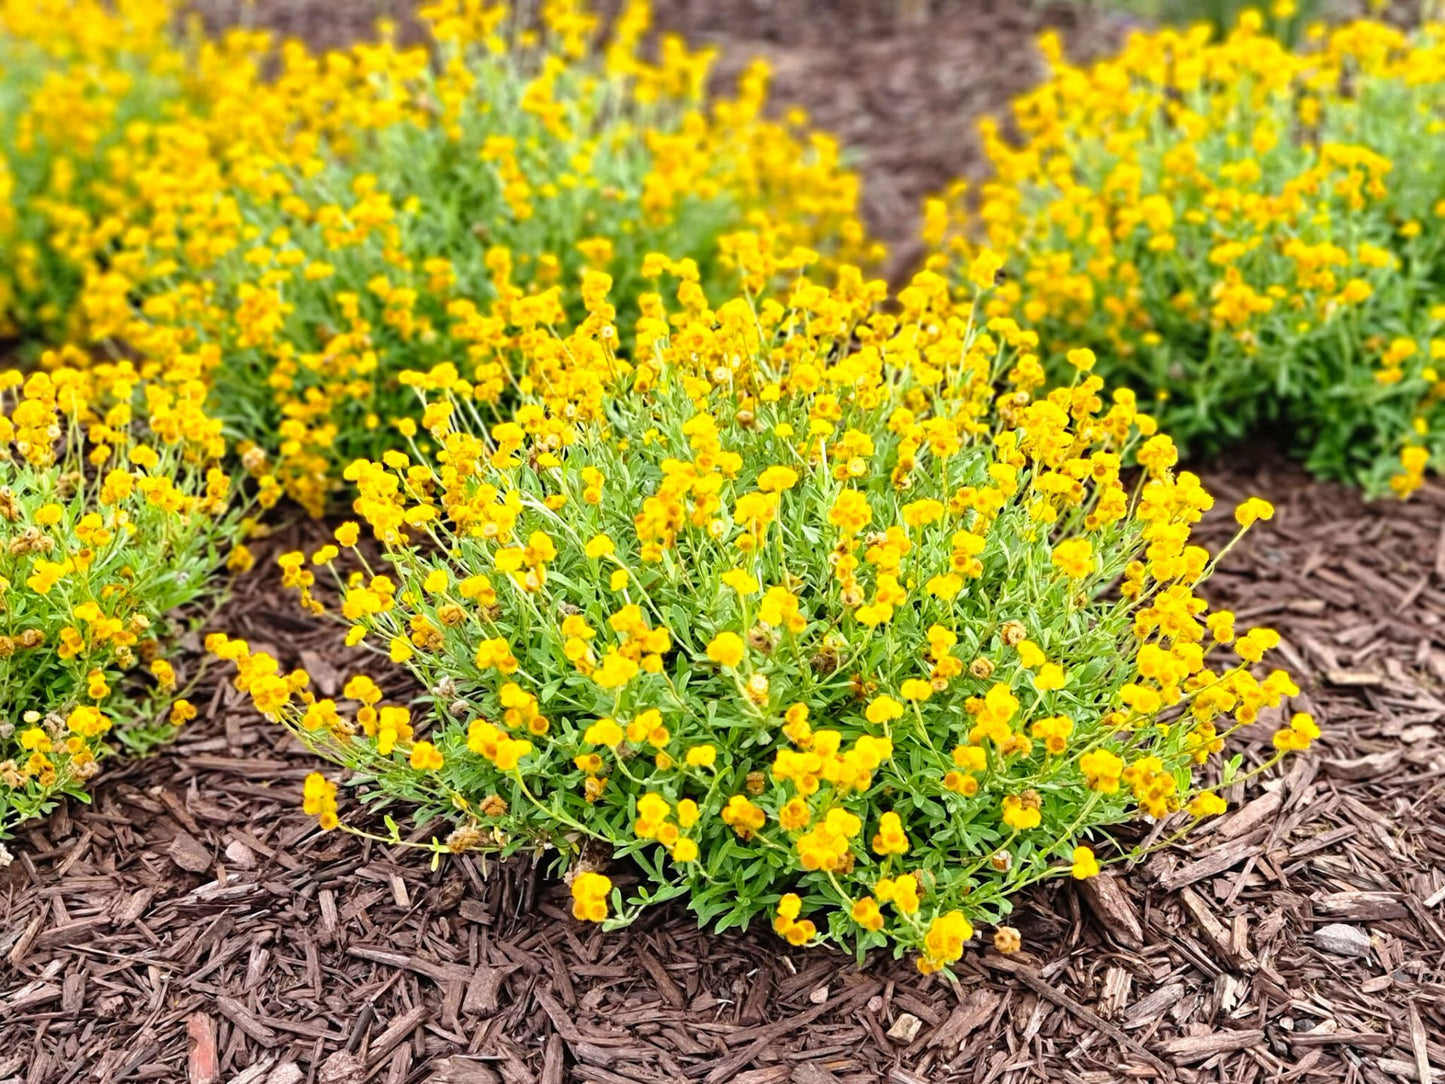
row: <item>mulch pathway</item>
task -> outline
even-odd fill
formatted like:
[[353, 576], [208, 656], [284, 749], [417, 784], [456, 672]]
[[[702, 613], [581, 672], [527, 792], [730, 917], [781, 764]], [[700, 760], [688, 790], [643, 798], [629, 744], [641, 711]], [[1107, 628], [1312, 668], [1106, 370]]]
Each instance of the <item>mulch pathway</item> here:
[[[570, 919], [565, 891], [532, 862], [454, 858], [432, 871], [429, 857], [320, 831], [299, 811], [301, 780], [316, 762], [256, 717], [224, 683], [176, 745], [140, 762], [109, 764], [90, 807], [72, 803], [10, 843], [16, 860], [0, 873], [0, 1084], [151, 1080], [200, 1084], [589, 1082], [593, 1084], [823, 1084], [1063, 1081], [1445, 1081], [1445, 524], [1445, 488], [1436, 482], [1410, 503], [1367, 505], [1261, 449], [1204, 473], [1221, 504], [1205, 525], [1215, 545], [1229, 534], [1231, 504], [1252, 492], [1280, 506], [1210, 583], [1215, 600], [1284, 633], [1282, 652], [1325, 732], [1318, 749], [1273, 780], [1257, 780], [1213, 828], [1123, 874], [1041, 888], [1019, 903], [1025, 952], [1006, 958], [980, 945], [946, 982], [891, 960], [793, 949], [766, 931], [705, 935], [681, 906], [659, 907], [626, 931], [604, 934]], [[723, 45], [725, 70], [760, 48], [774, 60], [779, 97], [802, 102], [855, 146], [868, 177], [870, 218], [907, 255], [915, 197], [970, 166], [971, 117], [1000, 107], [1032, 74], [1027, 46], [1043, 7], [983, 0], [833, 0], [815, 5], [664, 0], [659, 21]], [[308, 668], [323, 687], [346, 676], [331, 633], [300, 617], [266, 570], [245, 581], [218, 624]], [[257, 17], [330, 42], [362, 32], [379, 1], [257, 0]], [[1089, 41], [1070, 10], [1047, 14]], [[209, 0], [222, 20], [243, 9], [233, 0]], [[307, 525], [291, 525], [276, 544], [295, 545]]]

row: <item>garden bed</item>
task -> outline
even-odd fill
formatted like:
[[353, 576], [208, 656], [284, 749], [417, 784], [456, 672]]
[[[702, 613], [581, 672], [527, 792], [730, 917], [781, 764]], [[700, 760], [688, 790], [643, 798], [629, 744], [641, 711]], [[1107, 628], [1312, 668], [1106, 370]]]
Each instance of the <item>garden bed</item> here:
[[[702, 934], [682, 906], [662, 907], [623, 933], [583, 929], [568, 915], [565, 891], [522, 859], [498, 866], [467, 855], [430, 872], [426, 857], [319, 831], [299, 810], [300, 781], [315, 763], [303, 750], [280, 747], [228, 686], [219, 688], [179, 743], [149, 760], [109, 769], [92, 808], [72, 806], [15, 841], [16, 862], [3, 873], [5, 953], [13, 975], [3, 1007], [7, 1043], [0, 1081], [183, 1080], [189, 1048], [213, 1050], [221, 1081], [272, 1063], [278, 1080], [636, 1081], [1115, 1080], [1119, 1074], [1197, 1079], [1417, 1080], [1419, 1059], [1443, 1066], [1440, 956], [1445, 950], [1445, 741], [1445, 490], [1434, 484], [1408, 505], [1367, 505], [1260, 450], [1252, 468], [1206, 472], [1222, 509], [1252, 492], [1276, 501], [1280, 514], [1231, 555], [1214, 593], [1285, 634], [1285, 652], [1325, 730], [1319, 751], [1208, 832], [1086, 892], [1070, 884], [1034, 892], [1021, 908], [1022, 955], [970, 950], [951, 984], [881, 958], [860, 970], [843, 954], [791, 949], [769, 932]], [[305, 624], [268, 574], [252, 577], [226, 612], [227, 627], [325, 679], [328, 632]], [[1227, 513], [1215, 512], [1205, 534], [1228, 535]]]
[[[0, 1081], [444, 1081], [738, 1082], [1118, 1080], [1121, 1076], [1210, 1080], [1419, 1080], [1445, 1069], [1445, 907], [1445, 488], [1434, 482], [1409, 503], [1364, 505], [1352, 491], [1312, 480], [1265, 447], [1203, 472], [1218, 501], [1202, 539], [1217, 546], [1233, 532], [1227, 509], [1250, 494], [1273, 500], [1279, 513], [1232, 552], [1207, 594], [1283, 634], [1282, 654], [1325, 732], [1317, 752], [1294, 761], [1284, 778], [1228, 796], [1237, 812], [1130, 872], [1033, 891], [1017, 913], [1025, 951], [1009, 957], [972, 946], [950, 982], [889, 960], [793, 949], [770, 932], [704, 934], [681, 905], [656, 908], [628, 930], [606, 934], [571, 919], [565, 889], [521, 858], [501, 865], [463, 855], [431, 871], [428, 856], [322, 832], [300, 809], [301, 781], [317, 762], [261, 721], [214, 667], [201, 713], [174, 746], [145, 761], [109, 763], [90, 807], [73, 804], [19, 835], [0, 880], [0, 946], [9, 974], [0, 1000]], [[759, 50], [774, 61], [778, 101], [801, 101], [860, 153], [872, 222], [906, 266], [917, 198], [971, 164], [974, 115], [998, 109], [1035, 74], [1029, 40], [1040, 14], [1025, 5], [963, 2], [910, 22], [907, 5], [838, 4], [802, 23], [784, 7], [741, 2], [723, 5], [660, 4], [663, 24], [725, 47], [724, 72]], [[223, 629], [308, 670], [326, 693], [352, 672], [331, 631], [302, 617], [267, 558], [221, 615]], [[368, 20], [275, 0], [257, 5], [262, 17], [313, 37], [361, 31]], [[265, 557], [318, 540], [321, 528], [301, 519], [278, 532]], [[1056, 15], [1081, 46], [1111, 32], [1066, 10]]]

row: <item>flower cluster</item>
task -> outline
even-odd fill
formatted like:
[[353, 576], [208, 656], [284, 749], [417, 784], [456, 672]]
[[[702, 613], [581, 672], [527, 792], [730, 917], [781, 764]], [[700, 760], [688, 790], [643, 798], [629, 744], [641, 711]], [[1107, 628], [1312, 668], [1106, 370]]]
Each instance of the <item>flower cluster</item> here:
[[[219, 545], [238, 530], [230, 477], [218, 464], [225, 447], [218, 424], [200, 410], [206, 389], [198, 383], [142, 384], [129, 364], [92, 364], [68, 352], [47, 358], [48, 368], [26, 377], [13, 371], [0, 373], [0, 578], [0, 836], [23, 819], [46, 811], [60, 794], [83, 794], [112, 729], [131, 748], [145, 748], [198, 714], [185, 695], [185, 667], [166, 658], [175, 627], [167, 615], [213, 592]], [[240, 548], [232, 557], [244, 565], [247, 553]]]
[[[1125, 853], [1098, 830], [1134, 818], [1197, 820], [1224, 808], [1217, 789], [1246, 777], [1219, 756], [1231, 734], [1281, 710], [1298, 691], [1286, 673], [1255, 668], [1279, 637], [1270, 629], [1243, 630], [1199, 595], [1215, 561], [1189, 534], [1213, 500], [1126, 390], [1106, 396], [1089, 351], [1074, 351], [1074, 379], [1046, 390], [1035, 338], [1008, 318], [974, 319], [991, 301], [924, 271], [885, 306], [885, 286], [847, 268], [830, 281], [801, 275], [785, 294], [709, 307], [684, 287], [673, 304], [645, 296], [624, 363], [605, 297], [555, 345], [560, 371], [545, 394], [523, 389], [510, 420], [486, 425], [475, 416], [471, 390], [449, 366], [404, 376], [422, 400], [434, 451], [395, 452], [350, 467], [357, 515], [383, 548], [380, 566], [359, 548], [359, 523], [343, 524], [332, 544], [281, 561], [312, 609], [314, 567], [334, 570], [348, 642], [402, 663], [422, 681], [435, 708], [425, 720], [383, 705], [373, 682], [355, 678], [342, 704], [316, 698], [303, 671], [287, 674], [237, 641], [214, 640], [262, 711], [390, 797], [463, 822], [441, 851], [485, 843], [509, 850], [545, 843], [570, 852], [593, 840], [640, 864], [646, 883], [627, 899], [599, 874], [577, 874], [571, 885], [579, 917], [621, 922], [647, 902], [684, 894], [701, 918], [726, 927], [769, 913], [783, 938], [911, 949], [926, 972], [957, 961], [978, 922], [1001, 923], [1020, 887], [1049, 876], [1086, 877]], [[1254, 771], [1307, 744], [1313, 725], [1297, 716]], [[1273, 511], [1256, 499], [1239, 509], [1240, 531]], [[564, 386], [601, 399], [569, 402]]]
[[[238, 434], [266, 504], [285, 493], [319, 515], [351, 459], [405, 446], [430, 426], [399, 379], [402, 370], [451, 361], [485, 417], [503, 418], [517, 396], [552, 373], [546, 329], [579, 320], [589, 297], [604, 295], [629, 320], [653, 279], [679, 284], [704, 308], [754, 253], [756, 275], [788, 271], [817, 249], [854, 260], [877, 257], [856, 218], [858, 186], [831, 139], [807, 129], [804, 117], [765, 118], [766, 69], [748, 68], [730, 99], [705, 95], [711, 56], [664, 37], [653, 60], [644, 59], [650, 16], [645, 0], [623, 4], [603, 49], [592, 50], [600, 19], [574, 0], [542, 4], [538, 21], [508, 4], [437, 0], [420, 11], [432, 38], [426, 46], [402, 46], [384, 25], [381, 40], [321, 55], [262, 34], [236, 31], [218, 42], [172, 41], [165, 31], [176, 15], [167, 0], [127, 0], [92, 26], [78, 18], [16, 19], [15, 49], [35, 55], [37, 93], [0, 104], [0, 147], [20, 182], [0, 231], [13, 233], [19, 254], [10, 317], [60, 329], [72, 340], [125, 342], [149, 377], [200, 364], [214, 386], [210, 404]], [[82, 108], [95, 129], [83, 156], [64, 139]], [[114, 42], [91, 56], [98, 25]]]
[[55, 343], [80, 331], [79, 297], [86, 260], [111, 247], [127, 227], [108, 185], [121, 178], [116, 169], [122, 160], [134, 161], [128, 144], [162, 118], [164, 102], [181, 96], [197, 104], [218, 81], [219, 69], [194, 70], [194, 81], [185, 80], [189, 58], [171, 35], [174, 10], [151, 0], [0, 0], [0, 247], [6, 258], [0, 265], [0, 336], [23, 335]]
[[1096, 349], [1103, 376], [1159, 398], [1165, 426], [1193, 448], [1208, 450], [1255, 430], [1282, 437], [1320, 474], [1407, 496], [1445, 449], [1445, 307], [1438, 298], [1445, 265], [1445, 177], [1418, 164], [1418, 148], [1439, 142], [1445, 105], [1445, 32], [1431, 24], [1412, 36], [1374, 20], [1308, 30], [1298, 51], [1263, 32], [1260, 14], [1246, 11], [1233, 31], [1217, 42], [1206, 27], [1134, 34], [1118, 55], [1083, 69], [1064, 62], [1056, 38], [1041, 40], [1053, 74], [1014, 104], [1015, 143], [989, 122], [982, 131], [994, 176], [976, 195], [959, 186], [927, 206], [925, 232], [941, 256], [967, 265], [981, 245], [1006, 255], [1006, 281], [987, 305], [990, 316], [1008, 314], [1039, 330], [1047, 356], [1061, 364], [1070, 345]]

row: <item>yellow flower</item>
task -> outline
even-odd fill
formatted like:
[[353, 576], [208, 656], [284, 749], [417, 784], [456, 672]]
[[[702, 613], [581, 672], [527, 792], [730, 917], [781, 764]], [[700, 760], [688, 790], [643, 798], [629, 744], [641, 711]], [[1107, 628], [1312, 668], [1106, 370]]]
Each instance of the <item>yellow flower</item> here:
[[1073, 877], [1081, 880], [1090, 878], [1097, 875], [1100, 871], [1100, 867], [1092, 850], [1086, 846], [1078, 846], [1073, 849], [1071, 873]]
[[896, 812], [890, 811], [882, 814], [879, 823], [879, 829], [872, 839], [872, 848], [875, 853], [883, 856], [906, 854], [909, 848], [909, 842], [902, 826], [901, 820]]
[[996, 286], [999, 273], [1003, 266], [1003, 259], [989, 249], [982, 249], [973, 259], [968, 269], [968, 279], [979, 290], [989, 290]]
[[1199, 794], [1190, 802], [1189, 811], [1193, 816], [1200, 818], [1219, 815], [1227, 810], [1227, 802], [1217, 794], [1206, 791]]
[[685, 763], [691, 767], [711, 767], [716, 759], [716, 749], [711, 745], [704, 744], [689, 748], [685, 756]]
[[882, 930], [884, 923], [884, 918], [878, 905], [878, 901], [870, 896], [866, 896], [854, 902], [850, 910], [850, 915], [855, 922], [865, 930], [874, 931]]
[[608, 913], [608, 898], [612, 891], [612, 883], [608, 877], [602, 874], [590, 871], [584, 871], [577, 874], [572, 880], [571, 893], [573, 900], [573, 916], [579, 920], [599, 923], [606, 920]]
[[671, 856], [678, 863], [688, 863], [696, 861], [699, 856], [699, 849], [697, 843], [692, 838], [681, 837], [672, 845]]
[[1051, 560], [1054, 566], [1067, 577], [1075, 579], [1081, 579], [1092, 574], [1097, 566], [1092, 550], [1092, 545], [1087, 539], [1077, 538], [1061, 541], [1054, 547]]
[[1009, 795], [1004, 798], [1002, 804], [1002, 820], [1007, 827], [1016, 831], [1026, 831], [1038, 827], [1041, 822], [1041, 814], [1036, 804], [1027, 804], [1019, 796]]
[[708, 658], [719, 665], [730, 668], [737, 668], [746, 655], [746, 646], [740, 636], [730, 631], [726, 631], [716, 635], [707, 645], [706, 652]]
[[1235, 518], [1241, 528], [1248, 528], [1258, 521], [1262, 520], [1267, 521], [1273, 518], [1275, 510], [1272, 504], [1260, 498], [1250, 497], [1236, 507]]
[[758, 593], [762, 588], [754, 574], [744, 569], [738, 568], [727, 571], [720, 576], [720, 581], [741, 595], [746, 596]]
[[1057, 663], [1045, 663], [1038, 671], [1033, 680], [1034, 688], [1041, 692], [1054, 691], [1064, 688], [1066, 682], [1066, 676], [1062, 668]]
[[440, 769], [444, 762], [442, 755], [431, 742], [424, 741], [418, 741], [413, 744], [408, 761], [413, 768], [424, 771], [431, 771]]
[[881, 725], [902, 716], [904, 711], [903, 706], [895, 699], [886, 695], [882, 695], [872, 700], [868, 705], [865, 712], [865, 716], [870, 723]]
[[762, 471], [758, 479], [758, 488], [765, 493], [776, 493], [788, 490], [795, 486], [798, 480], [798, 473], [793, 469], [782, 466], [771, 466]]
[[1280, 643], [1280, 636], [1275, 630], [1266, 628], [1256, 628], [1249, 631], [1235, 642], [1234, 649], [1239, 656], [1249, 662], [1254, 663], [1260, 662], [1265, 653], [1275, 648]]
[[591, 724], [584, 733], [583, 739], [587, 744], [615, 747], [621, 744], [625, 738], [624, 731], [616, 721], [610, 718], [603, 718]]

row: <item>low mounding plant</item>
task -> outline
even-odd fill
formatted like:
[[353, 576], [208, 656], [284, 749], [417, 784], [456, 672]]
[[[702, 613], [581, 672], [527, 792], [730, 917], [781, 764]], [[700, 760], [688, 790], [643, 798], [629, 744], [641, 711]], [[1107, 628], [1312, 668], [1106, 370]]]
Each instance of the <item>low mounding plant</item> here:
[[1212, 450], [1255, 430], [1277, 435], [1300, 453], [1314, 473], [1408, 496], [1445, 449], [1445, 229], [1445, 172], [1420, 166], [1420, 148], [1439, 144], [1445, 112], [1445, 35], [1437, 24], [1412, 35], [1366, 20], [1327, 32], [1314, 26], [1298, 52], [1261, 33], [1259, 15], [1247, 12], [1226, 39], [1211, 42], [1207, 28], [1134, 34], [1119, 55], [1083, 70], [1063, 62], [1056, 39], [1042, 41], [1053, 75], [1014, 104], [1015, 142], [987, 124], [983, 135], [995, 175], [973, 200], [959, 189], [928, 206], [926, 233], [965, 267], [980, 244], [1004, 254], [1008, 278], [986, 307], [1038, 328], [1053, 371], [1064, 372], [1069, 347], [1092, 347], [1105, 378], [1159, 398], [1162, 424], [1192, 450]]
[[[197, 712], [184, 697], [183, 669], [165, 657], [178, 629], [170, 614], [214, 591], [220, 544], [237, 529], [229, 475], [218, 465], [225, 448], [218, 424], [200, 410], [206, 390], [198, 384], [142, 385], [129, 365], [91, 365], [68, 350], [48, 370], [25, 377], [14, 371], [0, 373], [0, 664], [0, 837], [22, 820], [46, 812], [62, 794], [82, 797], [111, 736], [138, 750], [162, 740]], [[249, 556], [238, 548], [232, 561], [244, 565]]]
[[178, 117], [195, 114], [230, 88], [229, 68], [245, 69], [242, 54], [260, 40], [254, 35], [233, 35], [226, 44], [200, 45], [178, 29], [176, 7], [163, 0], [0, 0], [0, 252], [0, 334], [51, 344], [84, 334], [84, 320], [79, 301], [88, 271], [107, 257], [134, 222], [122, 192], [155, 130]]
[[[354, 463], [355, 509], [385, 553], [381, 566], [362, 559], [358, 523], [343, 524], [333, 545], [280, 558], [288, 582], [317, 610], [313, 566], [353, 566], [338, 575], [347, 638], [408, 667], [428, 689], [420, 720], [359, 674], [338, 701], [313, 695], [306, 676], [219, 634], [207, 646], [233, 662], [256, 706], [365, 783], [371, 796], [459, 822], [437, 851], [554, 846], [572, 861], [592, 842], [636, 861], [644, 883], [627, 897], [596, 864], [576, 864], [571, 883], [578, 917], [619, 924], [647, 903], [683, 895], [702, 920], [728, 928], [766, 912], [786, 939], [914, 949], [925, 972], [957, 960], [977, 921], [1002, 923], [1019, 888], [1049, 875], [1089, 877], [1108, 859], [1106, 825], [1184, 812], [1184, 827], [1225, 808], [1218, 787], [1241, 780], [1240, 757], [1212, 766], [1228, 737], [1299, 691], [1281, 670], [1256, 679], [1251, 668], [1279, 638], [1270, 629], [1237, 630], [1230, 612], [1209, 612], [1198, 591], [1217, 561], [1188, 538], [1212, 500], [1125, 390], [1106, 403], [1088, 351], [1073, 352], [1074, 380], [1046, 392], [1031, 336], [1004, 317], [976, 326], [977, 301], [923, 272], [883, 311], [884, 286], [846, 270], [831, 289], [802, 277], [781, 301], [737, 299], [712, 310], [686, 290], [674, 311], [649, 295], [625, 359], [604, 293], [584, 289], [590, 315], [547, 354], [548, 378], [522, 393], [512, 420], [484, 423], [475, 386], [449, 365], [407, 375], [436, 448]], [[306, 783], [306, 806], [327, 829], [341, 824], [336, 785], [317, 773]], [[1265, 768], [1318, 734], [1303, 713], [1279, 728]], [[973, 268], [974, 281], [991, 287], [998, 262], [985, 254]], [[1271, 508], [1253, 499], [1238, 509], [1241, 531]], [[1144, 465], [1136, 480], [1120, 474], [1129, 456]], [[1000, 929], [998, 944], [1016, 949], [1017, 931]]]
[[[764, 118], [767, 76], [761, 65], [745, 71], [735, 98], [709, 98], [704, 89], [712, 57], [664, 37], [648, 60], [649, 6], [630, 0], [599, 39], [600, 19], [570, 0], [542, 4], [535, 19], [521, 6], [438, 0], [420, 11], [432, 38], [427, 46], [399, 46], [383, 26], [383, 40], [321, 55], [251, 33], [188, 49], [210, 80], [181, 85], [161, 117], [109, 133], [115, 148], [96, 159], [103, 175], [77, 187], [74, 206], [56, 185], [33, 217], [17, 198], [15, 230], [49, 237], [80, 282], [64, 326], [89, 341], [122, 341], [155, 378], [200, 359], [214, 385], [211, 406], [239, 436], [268, 503], [283, 491], [319, 515], [351, 459], [405, 446], [419, 428], [400, 372], [449, 360], [480, 389], [485, 410], [524, 391], [530, 374], [500, 361], [530, 356], [526, 343], [585, 314], [574, 287], [583, 269], [613, 274], [612, 302], [630, 322], [651, 274], [675, 275], [706, 303], [736, 289], [732, 235], [756, 231], [785, 263], [806, 259], [814, 247], [843, 259], [876, 256], [857, 220], [858, 184], [830, 138], [808, 131], [801, 117]], [[99, 64], [82, 69], [114, 96], [91, 103], [101, 121], [129, 117], [123, 74]], [[44, 142], [13, 152], [28, 176], [53, 177], [68, 153]], [[12, 126], [23, 132], [46, 107], [36, 99]], [[163, 38], [136, 46], [169, 57], [180, 47]], [[130, 0], [132, 6], [169, 10], [161, 0]]]

